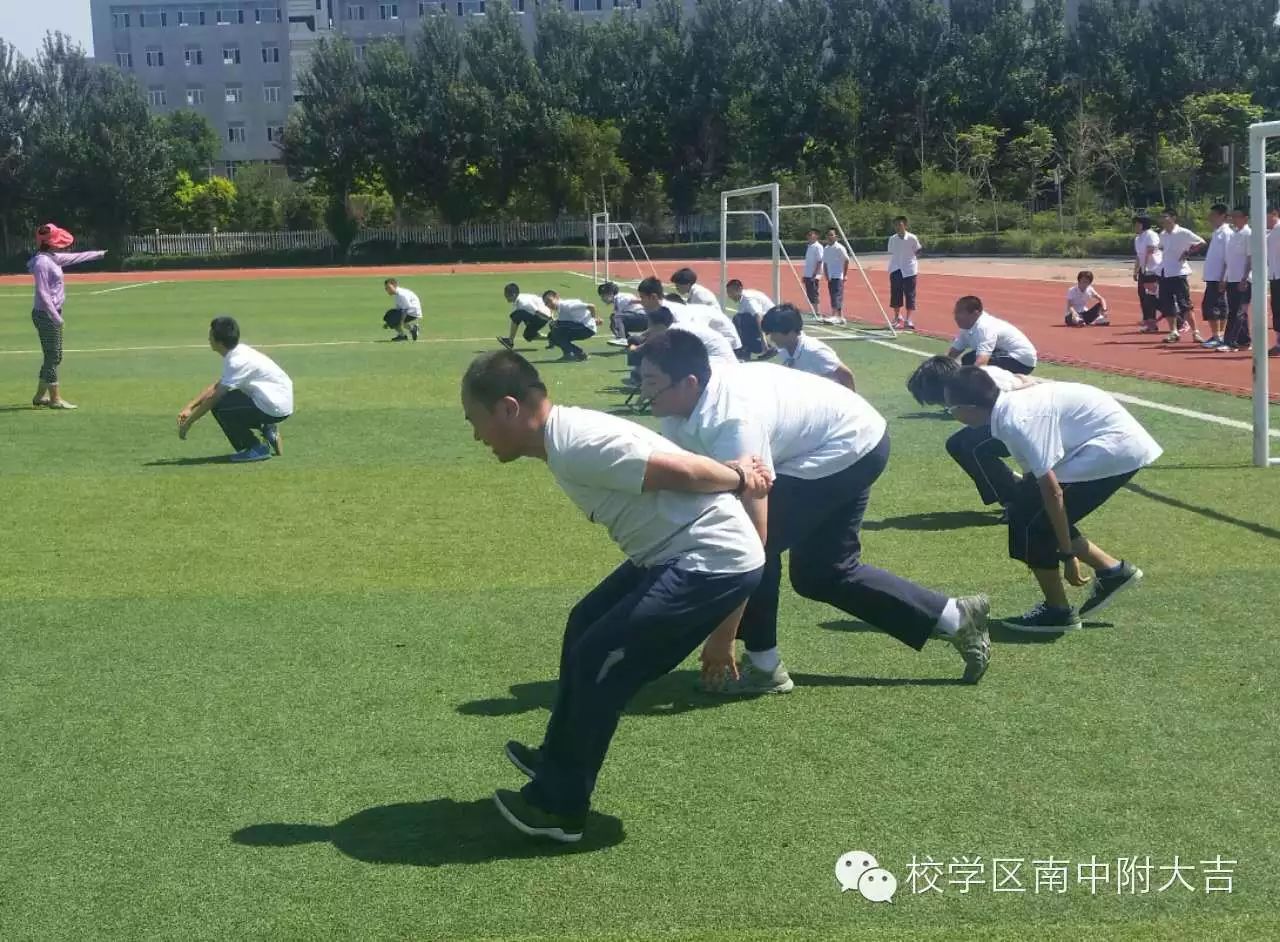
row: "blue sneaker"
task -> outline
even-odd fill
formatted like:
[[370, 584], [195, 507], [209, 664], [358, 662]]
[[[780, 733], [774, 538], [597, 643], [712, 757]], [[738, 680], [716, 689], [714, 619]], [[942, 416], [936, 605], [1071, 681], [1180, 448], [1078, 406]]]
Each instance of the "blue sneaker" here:
[[247, 449], [236, 453], [231, 456], [230, 461], [234, 463], [242, 463], [266, 460], [271, 457], [271, 447], [264, 442]]
[[282, 438], [277, 424], [273, 423], [263, 425], [261, 430], [263, 435], [273, 454], [276, 456], [282, 455]]

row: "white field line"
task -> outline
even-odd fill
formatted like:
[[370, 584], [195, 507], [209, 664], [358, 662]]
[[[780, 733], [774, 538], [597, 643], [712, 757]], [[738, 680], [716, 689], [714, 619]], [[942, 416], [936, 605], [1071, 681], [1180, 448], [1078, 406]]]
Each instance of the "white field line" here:
[[99, 290], [88, 292], [89, 295], [100, 295], [139, 287], [155, 285], [165, 283], [161, 281], [157, 280], [139, 283], [135, 283]]

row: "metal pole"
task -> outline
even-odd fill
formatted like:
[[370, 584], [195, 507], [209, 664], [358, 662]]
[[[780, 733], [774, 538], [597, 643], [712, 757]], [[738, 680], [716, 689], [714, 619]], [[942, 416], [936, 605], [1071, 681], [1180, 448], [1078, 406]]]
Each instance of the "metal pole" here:
[[1250, 127], [1250, 183], [1252, 231], [1252, 304], [1250, 312], [1253, 344], [1253, 456], [1256, 467], [1267, 467], [1270, 463], [1270, 445], [1269, 424], [1270, 416], [1267, 329], [1269, 278], [1267, 259], [1267, 192], [1266, 151], [1268, 136], [1280, 134], [1280, 121], [1267, 124], [1256, 124]]
[[776, 304], [781, 303], [780, 247], [781, 243], [780, 218], [780, 188], [778, 184], [774, 183], [770, 192], [771, 206], [770, 220], [771, 224], [772, 245], [773, 297]]

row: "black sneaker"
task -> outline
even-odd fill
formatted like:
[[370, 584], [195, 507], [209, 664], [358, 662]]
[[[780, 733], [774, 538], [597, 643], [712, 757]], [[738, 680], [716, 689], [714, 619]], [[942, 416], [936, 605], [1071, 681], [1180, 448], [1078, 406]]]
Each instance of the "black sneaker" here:
[[411, 324], [408, 328], [412, 339], [415, 343], [419, 339], [420, 329], [417, 324]]
[[757, 356], [757, 360], [762, 361], [773, 359], [778, 355], [778, 348], [771, 348], [761, 353]]
[[1061, 633], [1082, 628], [1082, 623], [1078, 613], [1072, 607], [1062, 608], [1052, 607], [1042, 602], [1023, 615], [1004, 619], [999, 623], [1010, 630], [1033, 633]]
[[582, 837], [586, 815], [557, 815], [542, 810], [528, 802], [520, 792], [500, 788], [494, 793], [493, 800], [502, 816], [515, 828], [528, 836], [548, 839], [563, 843], [577, 843]]
[[522, 773], [530, 778], [534, 778], [542, 762], [542, 756], [540, 748], [530, 747], [513, 740], [506, 743], [504, 752], [509, 761]]
[[1118, 593], [1138, 585], [1144, 577], [1142, 570], [1126, 562], [1122, 561], [1119, 573], [1109, 577], [1098, 574], [1093, 580], [1089, 597], [1080, 607], [1081, 616], [1101, 611], [1108, 605]]
[[496, 339], [502, 346], [509, 350], [514, 350], [514, 343], [508, 338], [499, 336]]
[[392, 342], [409, 342], [409, 337], [403, 334], [401, 334], [392, 338]]

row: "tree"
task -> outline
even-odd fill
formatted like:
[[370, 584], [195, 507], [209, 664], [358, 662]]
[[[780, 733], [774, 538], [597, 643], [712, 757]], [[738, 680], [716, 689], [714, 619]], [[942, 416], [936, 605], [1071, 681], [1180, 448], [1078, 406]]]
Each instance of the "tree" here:
[[185, 171], [194, 181], [202, 181], [208, 178], [210, 169], [220, 150], [219, 138], [213, 127], [205, 117], [194, 110], [181, 109], [154, 118], [159, 134], [169, 149], [170, 160], [176, 170]]
[[1023, 125], [1024, 133], [1010, 141], [1006, 150], [1010, 168], [1022, 186], [1026, 199], [1034, 204], [1042, 188], [1047, 181], [1046, 173], [1057, 148], [1057, 142], [1051, 129], [1034, 121], [1028, 121]]
[[992, 198], [995, 231], [999, 232], [998, 196], [991, 175], [991, 168], [997, 159], [999, 139], [1005, 134], [1005, 129], [983, 124], [978, 124], [957, 135], [958, 141], [964, 152], [965, 165], [969, 173], [979, 187], [985, 187]]
[[555, 127], [554, 138], [548, 142], [548, 158], [541, 166], [546, 194], [553, 214], [558, 215], [567, 208], [586, 210], [603, 195], [608, 205], [617, 206], [621, 200], [622, 188], [629, 175], [629, 168], [619, 155], [621, 133], [613, 123], [600, 123], [584, 117], [566, 114], [561, 116]]
[[1156, 153], [1156, 165], [1161, 203], [1167, 206], [1173, 201], [1166, 196], [1166, 181], [1170, 182], [1170, 188], [1184, 196], [1188, 195], [1192, 192], [1194, 176], [1201, 166], [1201, 152], [1195, 141], [1188, 138], [1171, 138], [1162, 133], [1158, 138]]
[[0, 249], [5, 257], [11, 254], [10, 232], [20, 220], [24, 220], [30, 194], [30, 157], [33, 140], [31, 136], [34, 78], [30, 64], [18, 54], [16, 49], [0, 38]]

